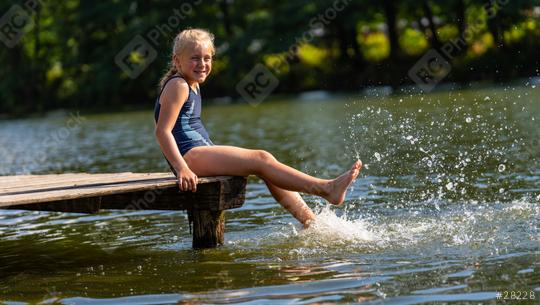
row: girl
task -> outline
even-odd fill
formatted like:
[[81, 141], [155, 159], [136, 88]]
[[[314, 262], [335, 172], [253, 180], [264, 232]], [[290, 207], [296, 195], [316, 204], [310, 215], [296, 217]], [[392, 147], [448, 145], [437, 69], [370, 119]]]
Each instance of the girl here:
[[319, 179], [301, 172], [281, 163], [269, 153], [263, 150], [252, 150], [231, 146], [213, 145], [200, 119], [201, 107], [201, 100], [199, 84], [205, 81], [212, 69], [212, 58], [215, 53], [212, 34], [202, 29], [188, 29], [179, 33], [174, 40], [171, 66], [160, 82], [161, 91], [155, 105], [156, 134], [157, 140], [178, 181], [179, 188], [183, 191], [196, 191], [198, 176], [211, 176], [226, 175], [241, 176], [256, 175], [265, 182], [274, 198], [298, 220], [306, 227], [315, 217], [298, 192], [317, 195], [338, 206], [344, 201], [347, 188], [359, 174], [362, 164], [359, 160], [354, 163], [349, 171], [332, 180]]

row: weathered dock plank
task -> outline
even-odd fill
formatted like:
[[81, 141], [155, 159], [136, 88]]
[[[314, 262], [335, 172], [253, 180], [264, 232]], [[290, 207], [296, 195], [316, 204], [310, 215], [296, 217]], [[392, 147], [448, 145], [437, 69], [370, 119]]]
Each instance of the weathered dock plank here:
[[15, 209], [49, 211], [95, 213], [103, 209], [141, 209], [164, 210], [188, 210], [193, 217], [194, 227], [193, 247], [212, 247], [223, 243], [224, 219], [224, 210], [240, 207], [244, 203], [245, 197], [246, 177], [219, 176], [215, 177], [200, 177], [196, 192], [183, 192], [179, 191], [176, 178], [170, 173], [131, 173], [97, 174], [77, 173], [75, 174], [40, 175], [5, 176], [0, 178], [0, 209]]
[[[56, 201], [110, 195], [131, 192], [158, 189], [164, 189], [176, 186], [176, 179], [172, 174], [166, 173], [121, 173], [117, 174], [75, 174], [11, 176], [14, 179], [6, 179], [7, 177], [0, 178], [0, 207], [17, 205]], [[206, 177], [199, 178], [199, 185], [202, 184], [225, 181], [231, 177], [218, 176], [220, 177]]]
[[[111, 182], [124, 178], [124, 180], [128, 180], [133, 177], [133, 173], [96, 174], [79, 173], [77, 174], [68, 174], [46, 175], [32, 175], [8, 176], [0, 177], [0, 192], [16, 189], [17, 190], [22, 190], [26, 189], [33, 190], [39, 187], [50, 185], [62, 185], [62, 183], [70, 183], [74, 185], [80, 182], [86, 183], [95, 182], [100, 182], [104, 181]], [[170, 176], [169, 174], [163, 173], [165, 175]]]

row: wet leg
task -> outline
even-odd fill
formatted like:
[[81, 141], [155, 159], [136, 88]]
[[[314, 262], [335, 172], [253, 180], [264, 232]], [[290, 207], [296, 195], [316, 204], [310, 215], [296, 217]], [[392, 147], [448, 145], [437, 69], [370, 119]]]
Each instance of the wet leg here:
[[309, 227], [310, 222], [315, 219], [315, 215], [308, 205], [306, 203], [298, 192], [289, 191], [278, 187], [274, 185], [267, 181], [265, 182], [273, 197], [301, 223], [303, 224], [305, 228]]

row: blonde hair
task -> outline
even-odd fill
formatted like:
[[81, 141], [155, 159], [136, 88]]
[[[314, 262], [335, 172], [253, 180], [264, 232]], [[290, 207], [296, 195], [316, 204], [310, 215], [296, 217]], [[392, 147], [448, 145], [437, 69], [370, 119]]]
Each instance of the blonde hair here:
[[[213, 56], [215, 54], [214, 39], [214, 35], [208, 31], [203, 29], [196, 28], [192, 29], [186, 29], [177, 34], [174, 40], [172, 52], [171, 57], [177, 54], [177, 57], [181, 56], [189, 46], [198, 43], [208, 43], [210, 46], [212, 54]], [[172, 76], [179, 72], [174, 64], [171, 59], [168, 70], [163, 76], [160, 81], [159, 86], [162, 89], [166, 81]]]

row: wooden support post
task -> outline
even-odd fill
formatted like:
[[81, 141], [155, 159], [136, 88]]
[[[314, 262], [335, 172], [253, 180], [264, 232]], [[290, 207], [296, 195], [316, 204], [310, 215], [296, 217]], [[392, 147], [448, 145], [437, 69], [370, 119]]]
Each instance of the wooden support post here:
[[192, 244], [193, 248], [211, 248], [216, 247], [219, 245], [223, 245], [224, 241], [224, 229], [225, 225], [224, 210], [210, 211], [212, 210], [198, 210], [194, 209], [192, 212], [193, 220], [193, 242]]

